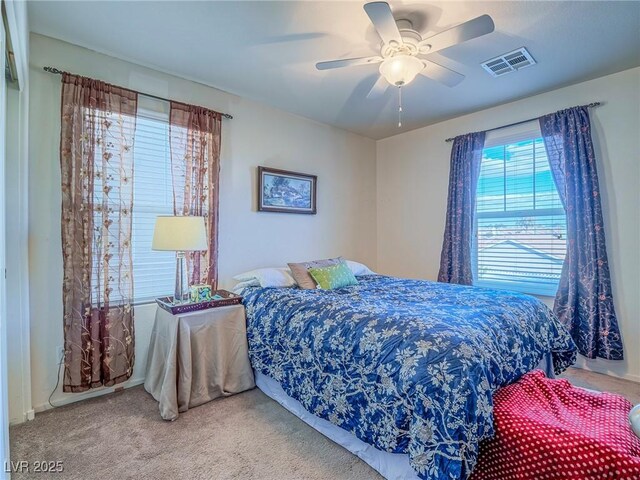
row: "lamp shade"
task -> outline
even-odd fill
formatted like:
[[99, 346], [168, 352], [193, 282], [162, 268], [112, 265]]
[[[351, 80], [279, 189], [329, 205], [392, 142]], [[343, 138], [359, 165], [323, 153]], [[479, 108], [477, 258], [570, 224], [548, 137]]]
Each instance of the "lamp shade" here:
[[204, 217], [190, 216], [158, 216], [156, 220], [152, 244], [152, 250], [173, 251], [200, 251], [208, 249]]
[[399, 55], [397, 56], [388, 58], [380, 65], [379, 70], [381, 74], [391, 85], [398, 86], [402, 86], [411, 82], [419, 72], [423, 70], [425, 66], [423, 62], [414, 56], [406, 55]]

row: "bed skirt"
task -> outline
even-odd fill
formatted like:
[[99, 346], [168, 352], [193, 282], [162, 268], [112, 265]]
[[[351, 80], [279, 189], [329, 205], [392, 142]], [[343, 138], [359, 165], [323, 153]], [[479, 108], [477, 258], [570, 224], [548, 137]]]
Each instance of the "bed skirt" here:
[[[360, 458], [387, 479], [392, 480], [420, 480], [409, 464], [409, 458], [407, 454], [395, 454], [382, 451], [364, 442], [351, 433], [307, 411], [298, 401], [287, 395], [278, 382], [270, 377], [255, 370], [255, 381], [258, 388], [268, 396], [276, 401], [286, 409], [316, 430]], [[554, 378], [554, 376], [550, 354], [548, 354], [538, 366], [550, 378]]]
[[353, 434], [307, 411], [298, 401], [287, 395], [278, 382], [270, 377], [259, 372], [255, 371], [255, 379], [257, 387], [268, 396], [276, 401], [293, 414], [330, 439], [360, 458], [387, 479], [410, 480], [420, 480], [409, 464], [409, 458], [407, 454], [395, 454], [381, 451], [359, 439]]

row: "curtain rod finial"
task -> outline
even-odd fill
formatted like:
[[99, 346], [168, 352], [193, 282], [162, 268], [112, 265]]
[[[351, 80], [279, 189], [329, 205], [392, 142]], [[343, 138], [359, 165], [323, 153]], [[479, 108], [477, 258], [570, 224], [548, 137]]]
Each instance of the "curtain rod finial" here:
[[49, 73], [57, 74], [61, 74], [66, 73], [63, 71], [53, 67], [46, 66], [42, 68], [44, 69], [43, 70]]

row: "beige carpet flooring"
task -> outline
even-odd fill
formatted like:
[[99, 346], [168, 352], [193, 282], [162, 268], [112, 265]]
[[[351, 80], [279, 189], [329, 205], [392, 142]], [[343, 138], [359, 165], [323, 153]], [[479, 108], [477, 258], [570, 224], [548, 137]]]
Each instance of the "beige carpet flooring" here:
[[566, 378], [574, 385], [593, 390], [610, 392], [619, 394], [626, 397], [633, 405], [640, 404], [640, 383], [628, 381], [576, 368], [569, 368], [561, 377]]
[[[381, 478], [373, 469], [341, 447], [335, 444], [291, 414], [257, 389], [200, 406], [183, 414], [174, 422], [164, 422], [159, 416], [157, 403], [140, 387], [51, 410], [37, 415], [35, 420], [10, 428], [12, 461], [63, 461], [64, 472], [56, 474], [17, 474], [11, 478], [68, 479], [80, 480], [103, 479], [247, 479], [251, 480], [344, 479], [360, 480]], [[640, 403], [640, 384], [570, 368], [564, 376], [575, 384], [597, 390], [614, 391], [626, 396], [633, 403]]]

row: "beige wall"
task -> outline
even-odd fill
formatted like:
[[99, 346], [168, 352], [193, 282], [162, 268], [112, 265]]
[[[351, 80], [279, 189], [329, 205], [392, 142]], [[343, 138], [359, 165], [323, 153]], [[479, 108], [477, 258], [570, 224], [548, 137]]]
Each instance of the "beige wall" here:
[[566, 107], [600, 101], [604, 104], [592, 110], [593, 135], [599, 166], [599, 175], [605, 219], [607, 242], [616, 306], [626, 349], [626, 359], [620, 362], [580, 359], [579, 366], [640, 381], [640, 250], [640, 67], [460, 117], [382, 140], [377, 143], [378, 241], [378, 268], [381, 273], [420, 278], [437, 279], [446, 207], [451, 143], [444, 142], [446, 138], [472, 131], [484, 130], [552, 112]]
[[[43, 72], [42, 67], [48, 65], [142, 91], [208, 107], [232, 114], [235, 119], [223, 122], [220, 194], [220, 228], [219, 273], [222, 287], [232, 286], [231, 276], [260, 266], [283, 265], [287, 262], [340, 255], [364, 262], [374, 267], [376, 253], [375, 144], [373, 140], [276, 110], [206, 86], [155, 71], [43, 36], [31, 35], [30, 106], [29, 226], [31, 333], [31, 378], [34, 407], [38, 410], [46, 408], [47, 399], [55, 384], [58, 358], [57, 349], [62, 343], [62, 262], [60, 240], [59, 106], [60, 77]], [[318, 175], [318, 214], [314, 216], [255, 212], [256, 168], [259, 164]], [[132, 382], [143, 379], [147, 348], [155, 305], [136, 307], [136, 365]], [[54, 405], [81, 397], [58, 393], [53, 396]]]

